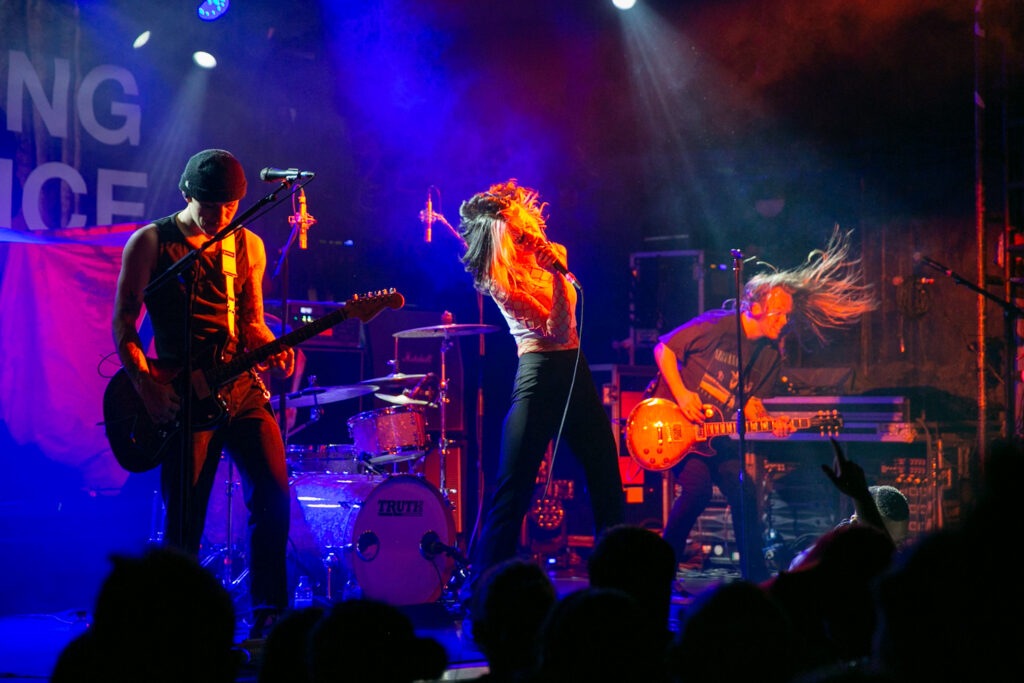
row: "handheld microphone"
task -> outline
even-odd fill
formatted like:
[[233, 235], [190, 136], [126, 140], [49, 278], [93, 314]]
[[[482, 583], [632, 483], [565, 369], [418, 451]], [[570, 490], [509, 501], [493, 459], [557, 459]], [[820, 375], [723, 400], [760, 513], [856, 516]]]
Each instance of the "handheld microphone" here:
[[582, 286], [579, 281], [555, 255], [549, 242], [545, 242], [537, 246], [537, 251], [543, 251], [554, 257], [554, 262], [552, 268], [561, 274], [578, 290], [582, 291]]
[[436, 217], [432, 209], [432, 197], [428, 188], [428, 191], [425, 210], [420, 212], [420, 219], [425, 225], [425, 243], [431, 243], [432, 239], [432, 226], [436, 218]]
[[316, 175], [310, 171], [303, 171], [296, 168], [282, 169], [271, 167], [264, 167], [260, 173], [260, 180], [267, 182], [274, 182], [279, 181], [292, 182], [298, 179], [311, 179]]

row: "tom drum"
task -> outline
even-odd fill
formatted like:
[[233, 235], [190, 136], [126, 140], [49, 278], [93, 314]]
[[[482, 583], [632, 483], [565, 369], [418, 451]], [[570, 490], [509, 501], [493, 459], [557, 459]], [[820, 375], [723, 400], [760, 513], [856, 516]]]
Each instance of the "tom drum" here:
[[357, 413], [346, 422], [357, 451], [372, 465], [396, 463], [417, 458], [426, 453], [428, 441], [426, 434], [424, 413], [417, 407], [411, 406], [393, 406]]

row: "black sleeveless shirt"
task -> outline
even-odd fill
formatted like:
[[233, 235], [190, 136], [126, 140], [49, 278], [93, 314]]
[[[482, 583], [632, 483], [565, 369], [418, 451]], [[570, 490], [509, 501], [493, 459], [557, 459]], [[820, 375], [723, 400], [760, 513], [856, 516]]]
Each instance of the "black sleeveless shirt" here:
[[[198, 273], [194, 304], [193, 333], [193, 358], [203, 359], [219, 352], [225, 362], [233, 357], [238, 347], [238, 339], [230, 337], [227, 319], [227, 297], [226, 280], [221, 261], [222, 242], [203, 252], [198, 261], [179, 278], [170, 280], [145, 297], [146, 309], [152, 321], [157, 355], [160, 359], [183, 364], [184, 358], [188, 288], [186, 281]], [[174, 215], [154, 221], [158, 234], [158, 254], [154, 276], [158, 275], [193, 250], [176, 224]], [[249, 295], [242, 286], [249, 269], [245, 232], [245, 228], [235, 233], [236, 250], [236, 276], [234, 284], [237, 311], [242, 309], [241, 301]], [[235, 330], [241, 329], [240, 321], [236, 319]]]

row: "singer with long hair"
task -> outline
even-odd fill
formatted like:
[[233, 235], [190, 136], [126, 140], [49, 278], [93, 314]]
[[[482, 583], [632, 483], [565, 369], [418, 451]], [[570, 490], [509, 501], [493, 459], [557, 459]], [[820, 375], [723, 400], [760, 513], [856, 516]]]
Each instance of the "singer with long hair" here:
[[624, 520], [624, 500], [617, 460], [617, 451], [608, 416], [600, 400], [585, 357], [581, 353], [576, 317], [577, 283], [567, 269], [566, 247], [548, 241], [546, 234], [546, 203], [541, 203], [537, 192], [510, 179], [475, 195], [461, 204], [459, 230], [467, 245], [462, 260], [477, 289], [491, 297], [501, 311], [516, 342], [519, 359], [511, 405], [505, 419], [496, 481], [483, 517], [480, 536], [471, 552], [471, 592], [473, 583], [487, 568], [516, 555], [520, 528], [534, 494], [538, 472], [549, 443], [560, 434], [583, 468], [597, 532]]

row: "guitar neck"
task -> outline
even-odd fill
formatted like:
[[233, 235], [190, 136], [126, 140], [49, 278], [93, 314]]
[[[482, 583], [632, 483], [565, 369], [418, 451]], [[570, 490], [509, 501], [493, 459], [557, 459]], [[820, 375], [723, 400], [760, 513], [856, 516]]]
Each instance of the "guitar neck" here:
[[249, 352], [236, 356], [229, 362], [207, 372], [207, 381], [212, 386], [219, 386], [283, 351], [311, 338], [348, 318], [347, 307], [342, 307], [316, 320]]
[[[733, 421], [723, 421], [719, 422], [706, 422], [698, 426], [698, 433], [703, 437], [709, 439], [734, 434], [737, 430], [737, 423]], [[746, 432], [758, 433], [774, 431], [775, 418], [763, 418], [754, 420], [745, 420]], [[790, 423], [793, 429], [797, 430], [808, 429], [811, 425], [811, 420], [807, 418], [791, 418]]]

